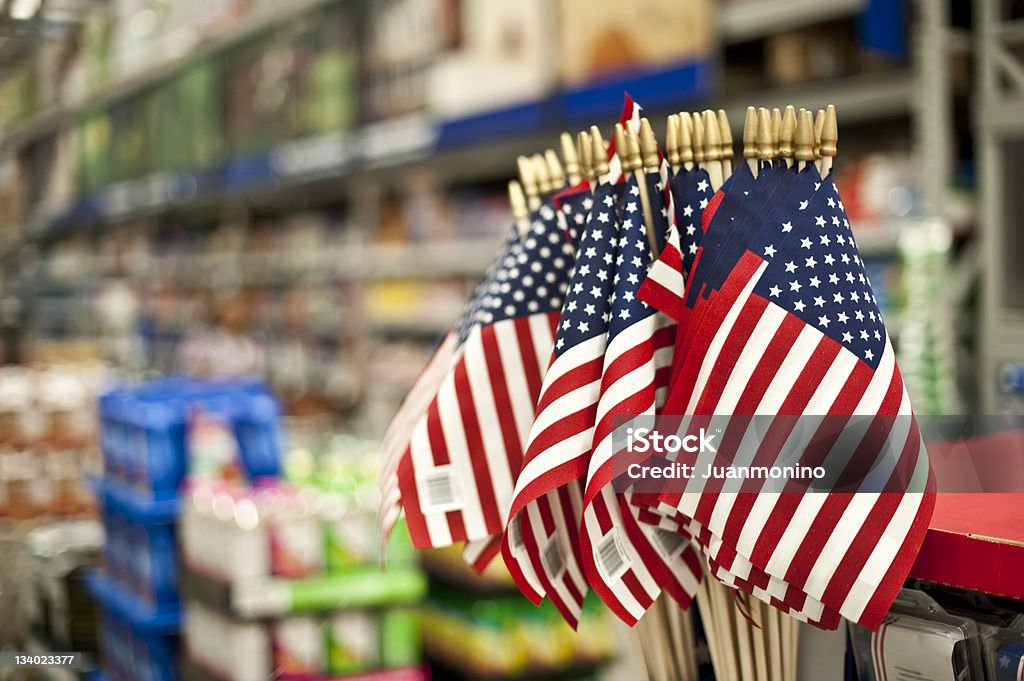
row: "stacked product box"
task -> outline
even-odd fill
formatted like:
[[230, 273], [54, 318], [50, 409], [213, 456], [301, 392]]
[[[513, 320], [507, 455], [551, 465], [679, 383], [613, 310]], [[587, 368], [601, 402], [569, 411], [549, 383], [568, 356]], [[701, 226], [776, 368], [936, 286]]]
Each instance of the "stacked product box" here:
[[224, 480], [255, 480], [280, 474], [281, 445], [280, 416], [276, 400], [261, 383], [242, 381], [203, 381], [174, 377], [107, 392], [99, 400], [100, 438], [106, 473], [96, 484], [106, 535], [102, 571], [92, 577], [91, 588], [101, 607], [100, 647], [104, 675], [115, 681], [174, 681], [177, 677], [177, 652], [180, 617], [177, 530], [179, 489], [186, 475]]

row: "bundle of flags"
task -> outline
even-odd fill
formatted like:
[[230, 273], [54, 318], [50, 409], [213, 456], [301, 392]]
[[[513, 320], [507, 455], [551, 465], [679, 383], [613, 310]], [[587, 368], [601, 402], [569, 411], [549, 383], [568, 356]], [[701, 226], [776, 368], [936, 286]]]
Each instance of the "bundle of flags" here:
[[[608, 145], [597, 127], [562, 140], [563, 165], [554, 151], [519, 160], [520, 180], [509, 183], [515, 221], [495, 261], [394, 418], [382, 445], [381, 536], [386, 537], [403, 509], [414, 546], [435, 547], [465, 542], [465, 559], [480, 571], [500, 554], [523, 594], [537, 604], [546, 596], [573, 627], [591, 587], [617, 616], [630, 625], [662, 617], [651, 636], [671, 632], [675, 648], [693, 647], [689, 618], [681, 615], [696, 596], [719, 678], [795, 679], [796, 620], [835, 629], [843, 618], [876, 629], [905, 578], [926, 532], [935, 492], [927, 456], [843, 203], [830, 174], [837, 139], [835, 111], [748, 110], [742, 162], [732, 168], [732, 138], [724, 112], [670, 115], [663, 150], [636, 102], [628, 99]], [[719, 446], [770, 467], [795, 450], [800, 462], [836, 464], [835, 425], [857, 416], [878, 417], [842, 430], [859, 434], [843, 473], [870, 471], [871, 489], [801, 493], [753, 485], [734, 491], [691, 484], [643, 492], [620, 484], [624, 462], [644, 463], [613, 435], [626, 419], [672, 415], [678, 431], [697, 432], [713, 417], [733, 416]], [[648, 662], [657, 678], [696, 678], [692, 656], [681, 652], [672, 661]]]

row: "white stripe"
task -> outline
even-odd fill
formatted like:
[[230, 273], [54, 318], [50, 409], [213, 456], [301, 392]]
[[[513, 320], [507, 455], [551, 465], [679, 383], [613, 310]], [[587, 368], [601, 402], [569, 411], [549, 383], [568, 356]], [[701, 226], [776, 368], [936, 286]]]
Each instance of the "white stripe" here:
[[[434, 469], [434, 464], [427, 429], [427, 419], [425, 416], [416, 427], [413, 432], [410, 448], [414, 474], [418, 477], [420, 473]], [[430, 545], [434, 547], [448, 546], [452, 544], [452, 537], [445, 513], [424, 513], [422, 508], [423, 502], [421, 497], [418, 512], [422, 514], [426, 525], [429, 536]], [[418, 481], [413, 482], [418, 485]], [[406, 512], [410, 512], [407, 507]]]
[[[529, 452], [533, 442], [537, 439], [551, 427], [557, 427], [567, 416], [596, 403], [600, 389], [600, 378], [596, 377], [587, 383], [579, 385], [548, 404], [538, 413], [530, 430], [530, 438], [525, 450]], [[546, 394], [542, 391], [542, 397]]]
[[524, 466], [517, 481], [514, 499], [518, 501], [528, 485], [552, 469], [579, 458], [589, 453], [594, 429], [590, 427], [555, 444], [537, 456]]
[[[512, 413], [516, 424], [520, 442], [524, 448], [535, 413], [535, 404], [530, 404], [531, 400], [516, 398], [525, 398], [530, 392], [524, 371], [523, 361], [513, 320], [506, 320], [492, 325], [499, 352], [507, 390], [510, 397]], [[513, 475], [518, 475], [519, 471], [513, 471]]]
[[606, 352], [607, 334], [599, 334], [568, 349], [553, 360], [547, 368], [543, 376], [543, 386], [541, 390], [541, 397], [549, 390], [551, 385], [568, 373], [582, 365], [602, 357]]
[[477, 489], [470, 454], [465, 437], [465, 431], [459, 408], [461, 402], [454, 383], [454, 375], [448, 380], [442, 383], [437, 400], [442, 430], [448, 455], [453, 468], [461, 473], [461, 482], [467, 503], [460, 511], [464, 521], [468, 539], [478, 539], [488, 535], [480, 501], [481, 491]]
[[703, 391], [708, 379], [716, 364], [718, 357], [733, 326], [740, 315], [742, 309], [752, 294], [754, 288], [769, 264], [762, 261], [747, 283], [745, 284], [736, 301], [729, 310], [714, 337], [703, 360], [700, 370], [692, 390], [690, 400], [685, 411], [686, 415], [692, 413], [698, 398]]
[[[764, 358], [765, 353], [775, 334], [787, 316], [786, 311], [777, 305], [769, 304], [756, 324], [749, 339], [746, 340], [743, 350], [729, 376], [748, 377], [756, 375], [758, 366]], [[737, 404], [747, 385], [747, 380], [728, 380], [717, 401], [707, 413], [724, 416], [733, 414]]]
[[491, 486], [498, 513], [504, 519], [511, 503], [515, 472], [510, 471], [509, 456], [505, 449], [502, 427], [498, 416], [488, 370], [484, 356], [484, 351], [481, 334], [475, 330], [467, 340], [466, 363], [467, 375], [475, 406], [475, 411], [491, 481]]
[[539, 375], [543, 377], [550, 363], [554, 340], [552, 335], [550, 319], [548, 313], [531, 315], [528, 319], [528, 323], [539, 370]]

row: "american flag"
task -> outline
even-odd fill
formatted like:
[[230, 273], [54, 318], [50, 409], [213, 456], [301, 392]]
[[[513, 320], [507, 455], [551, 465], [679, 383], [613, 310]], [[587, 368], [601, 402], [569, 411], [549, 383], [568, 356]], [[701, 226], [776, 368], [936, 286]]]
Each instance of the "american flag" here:
[[[640, 205], [639, 188], [635, 177], [628, 181], [615, 253], [604, 253], [606, 269], [598, 274], [612, 279], [607, 339], [593, 441], [593, 454], [589, 465], [580, 536], [583, 565], [588, 581], [609, 608], [628, 624], [635, 624], [665, 588], [682, 606], [688, 606], [699, 584], [702, 566], [686, 537], [639, 522], [639, 509], [630, 502], [630, 495], [616, 494], [612, 487], [612, 457], [616, 455], [612, 435], [618, 418], [655, 414], [667, 386], [674, 330], [672, 322], [635, 296], [651, 262], [652, 254]], [[659, 239], [664, 237], [665, 226], [660, 177], [654, 173], [645, 177]]]
[[580, 236], [575, 268], [570, 282], [544, 382], [516, 487], [502, 550], [506, 563], [521, 590], [536, 604], [545, 594], [572, 627], [578, 625], [583, 599], [588, 589], [580, 564], [578, 530], [582, 507], [582, 485], [590, 455], [606, 340], [612, 282], [608, 272], [608, 260], [615, 257], [614, 240], [618, 230], [615, 185], [604, 183], [595, 192], [590, 218]]
[[459, 348], [432, 401], [412, 431], [409, 446], [398, 467], [398, 479], [410, 534], [416, 547], [436, 547], [462, 541], [476, 542], [501, 533], [534, 412], [568, 280], [573, 254], [562, 221], [548, 201], [538, 212], [525, 239], [512, 230], [498, 265], [482, 286], [485, 292], [476, 299], [458, 334]]
[[[781, 170], [775, 187], [767, 186], [753, 210], [762, 212], [762, 220], [745, 222], [742, 212], [734, 221], [739, 224], [712, 264], [693, 268], [686, 304], [693, 305], [687, 350], [679, 376], [681, 414], [766, 414], [847, 417], [851, 415], [900, 415], [903, 420], [876, 420], [900, 455], [896, 461], [875, 462], [906, 483], [904, 491], [852, 494], [676, 494], [663, 497], [671, 509], [695, 520], [718, 540], [712, 555], [721, 566], [742, 580], [763, 575], [776, 579], [760, 586], [796, 611], [804, 611], [810, 599], [872, 629], [877, 627], [903, 582], [922, 541], [934, 503], [934, 482], [903, 382], [841, 200], [831, 179], [822, 180], [812, 165], [799, 173]], [[776, 419], [764, 440], [785, 441], [794, 419]], [[739, 564], [747, 563], [759, 573], [744, 574]], [[874, 460], [878, 451], [858, 451], [858, 455]]]

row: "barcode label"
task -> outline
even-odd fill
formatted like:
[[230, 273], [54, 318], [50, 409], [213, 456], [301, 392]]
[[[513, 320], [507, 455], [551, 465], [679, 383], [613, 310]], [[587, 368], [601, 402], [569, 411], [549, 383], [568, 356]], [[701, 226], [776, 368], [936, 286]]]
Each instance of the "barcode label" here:
[[517, 517], [509, 524], [508, 528], [510, 535], [510, 546], [512, 554], [516, 556], [520, 555], [524, 547], [524, 544], [520, 519]]
[[606, 582], [614, 582], [620, 579], [630, 566], [631, 562], [625, 554], [619, 539], [618, 533], [614, 529], [598, 542], [595, 552], [596, 562]]
[[655, 542], [659, 551], [664, 557], [671, 558], [677, 555], [682, 549], [687, 540], [683, 535], [677, 532], [658, 527], [654, 531], [654, 536]]
[[438, 467], [418, 477], [418, 485], [421, 502], [425, 513], [434, 513], [460, 510], [466, 505], [464, 500], [457, 470], [451, 465]]
[[563, 549], [557, 535], [550, 538], [543, 551], [543, 559], [544, 567], [549, 579], [553, 580], [559, 578], [565, 569], [565, 558]]

